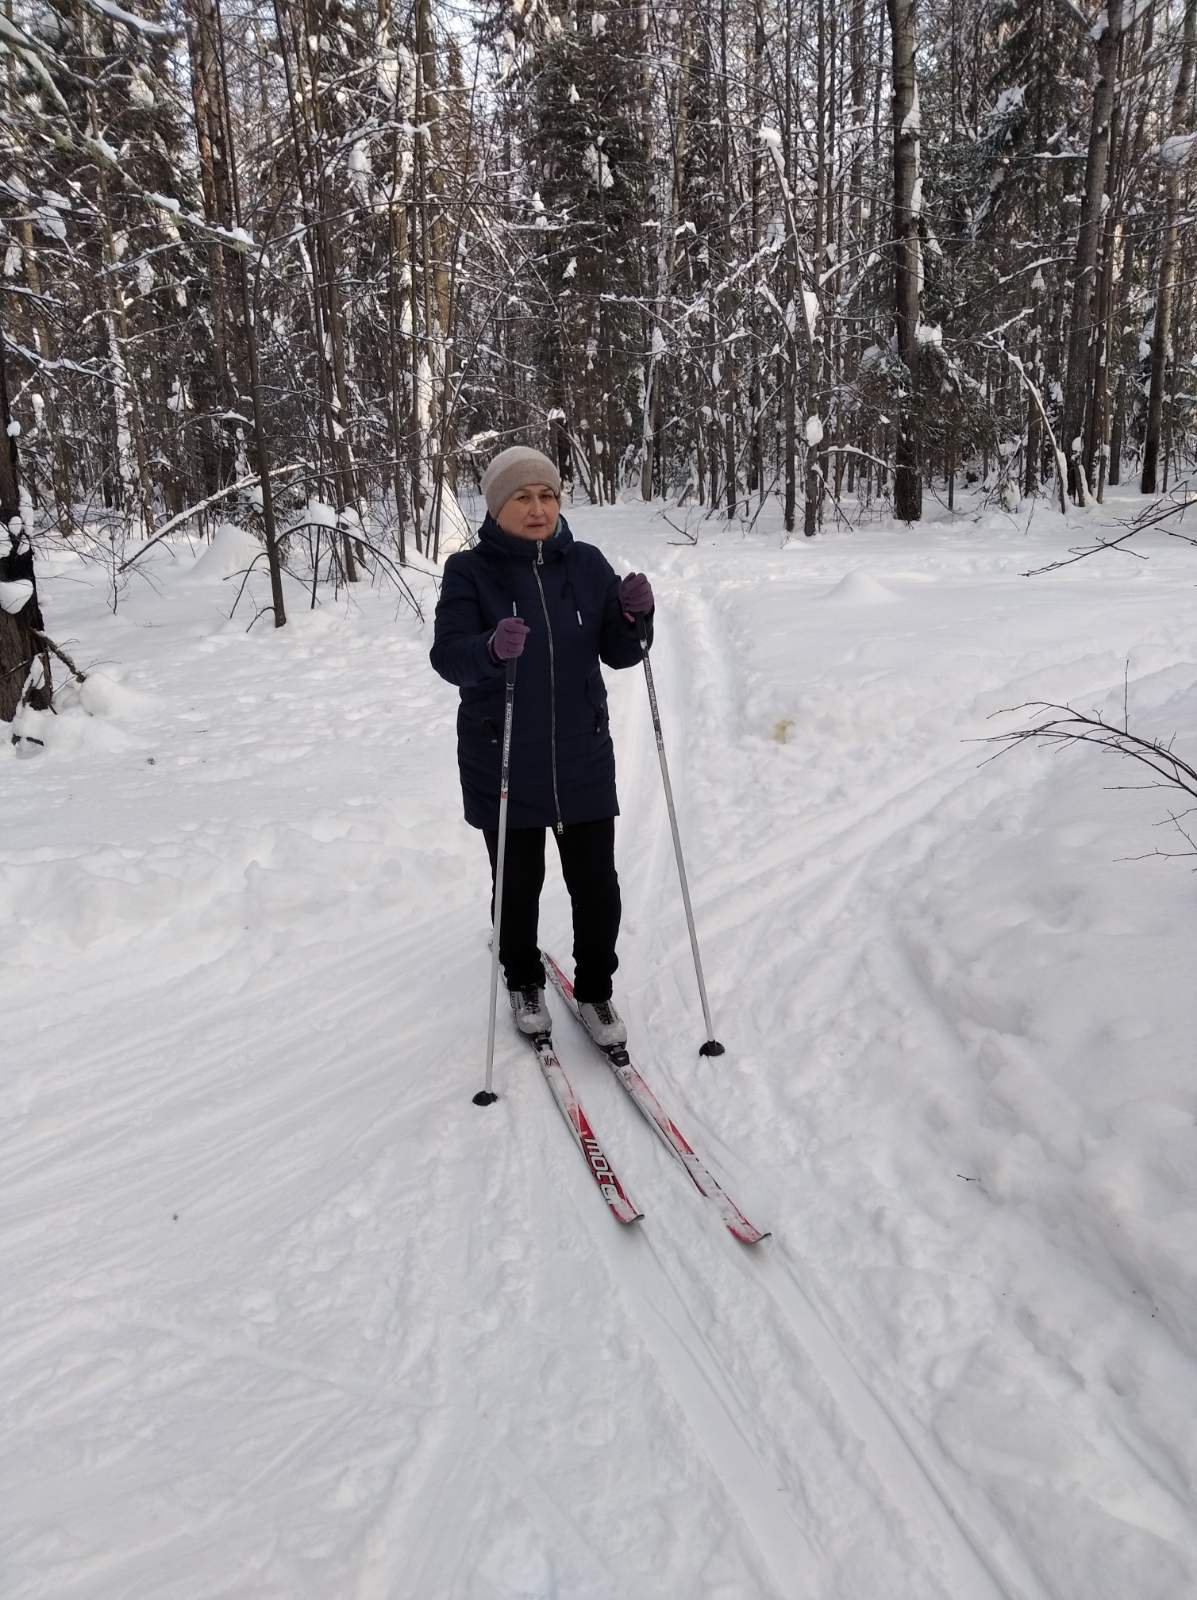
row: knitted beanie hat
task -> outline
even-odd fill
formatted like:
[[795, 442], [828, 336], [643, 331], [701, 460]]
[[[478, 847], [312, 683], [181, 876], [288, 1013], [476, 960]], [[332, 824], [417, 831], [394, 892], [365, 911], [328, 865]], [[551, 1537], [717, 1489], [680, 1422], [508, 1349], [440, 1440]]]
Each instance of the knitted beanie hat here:
[[557, 468], [549, 457], [538, 451], [524, 446], [512, 446], [502, 451], [489, 463], [482, 476], [481, 486], [490, 515], [496, 517], [504, 504], [520, 489], [535, 484], [547, 484], [559, 496], [561, 491], [561, 479]]

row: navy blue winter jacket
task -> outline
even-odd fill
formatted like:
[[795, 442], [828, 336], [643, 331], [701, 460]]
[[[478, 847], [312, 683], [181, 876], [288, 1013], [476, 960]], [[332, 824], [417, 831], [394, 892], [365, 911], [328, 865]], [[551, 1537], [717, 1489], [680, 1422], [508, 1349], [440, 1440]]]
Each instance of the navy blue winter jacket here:
[[636, 628], [626, 621], [618, 603], [618, 577], [597, 547], [575, 541], [563, 518], [546, 541], [528, 541], [507, 534], [487, 515], [476, 546], [447, 559], [429, 660], [443, 678], [459, 687], [458, 755], [466, 822], [480, 828], [497, 829], [506, 669], [492, 660], [486, 643], [501, 618], [516, 613], [531, 629], [517, 667], [509, 780], [509, 827], [551, 826], [603, 819], [618, 814], [614, 756], [600, 662], [614, 668], [633, 666], [642, 658]]

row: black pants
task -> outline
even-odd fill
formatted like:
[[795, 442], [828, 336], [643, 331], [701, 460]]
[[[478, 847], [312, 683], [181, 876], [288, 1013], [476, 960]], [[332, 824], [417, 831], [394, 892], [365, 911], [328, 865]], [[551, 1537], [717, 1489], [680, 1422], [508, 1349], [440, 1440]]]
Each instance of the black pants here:
[[[554, 832], [573, 912], [575, 979], [574, 984], [577, 1000], [592, 1003], [612, 998], [612, 976], [617, 968], [616, 944], [621, 916], [621, 900], [614, 860], [614, 818], [569, 825], [559, 834]], [[499, 953], [508, 989], [545, 986], [545, 976], [539, 952], [538, 925], [539, 901], [545, 874], [545, 828], [508, 829], [505, 859], [502, 922], [499, 939]], [[492, 874], [491, 916], [494, 921], [494, 881], [498, 842], [498, 830], [484, 830]]]

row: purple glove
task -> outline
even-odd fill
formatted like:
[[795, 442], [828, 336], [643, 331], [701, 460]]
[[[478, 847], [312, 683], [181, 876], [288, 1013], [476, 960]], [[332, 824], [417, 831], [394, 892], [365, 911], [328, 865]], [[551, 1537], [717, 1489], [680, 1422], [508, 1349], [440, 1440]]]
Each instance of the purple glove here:
[[522, 654], [530, 628], [518, 617], [503, 617], [488, 640], [488, 649], [494, 661], [503, 662], [517, 658]]
[[627, 620], [632, 621], [635, 617], [647, 615], [653, 610], [654, 601], [649, 579], [643, 573], [631, 573], [622, 579], [619, 586], [619, 599], [620, 605]]

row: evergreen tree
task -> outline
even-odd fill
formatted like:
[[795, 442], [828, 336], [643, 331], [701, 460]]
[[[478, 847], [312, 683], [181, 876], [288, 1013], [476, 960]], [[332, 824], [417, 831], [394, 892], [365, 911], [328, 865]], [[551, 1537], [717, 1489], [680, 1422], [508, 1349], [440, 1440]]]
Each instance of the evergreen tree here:
[[632, 15], [624, 9], [608, 16], [591, 0], [581, 0], [557, 27], [547, 28], [532, 61], [520, 70], [523, 148], [535, 217], [545, 224], [536, 230], [533, 265], [544, 315], [538, 353], [546, 368], [551, 412], [560, 419], [559, 437], [570, 441], [569, 477], [577, 474], [595, 500], [613, 499], [624, 481], [627, 458], [638, 449], [643, 429], [643, 387], [646, 329], [642, 306], [649, 174], [642, 134], [641, 88]]

